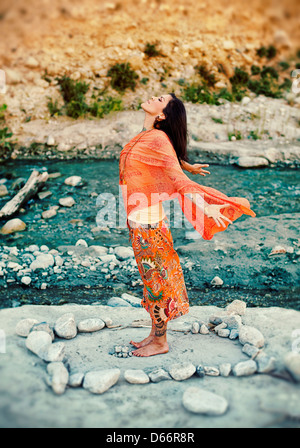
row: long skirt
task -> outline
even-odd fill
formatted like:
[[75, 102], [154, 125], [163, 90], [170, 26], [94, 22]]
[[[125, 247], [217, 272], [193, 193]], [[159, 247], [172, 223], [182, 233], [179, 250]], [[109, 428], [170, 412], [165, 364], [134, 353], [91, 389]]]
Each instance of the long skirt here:
[[138, 223], [128, 220], [129, 236], [133, 249], [139, 272], [144, 285], [143, 296], [141, 304], [150, 315], [155, 325], [160, 325], [188, 313], [189, 309], [189, 302], [182, 269], [178, 255], [173, 246], [173, 240], [170, 229], [168, 218], [164, 217], [162, 220], [154, 224], [144, 224]]

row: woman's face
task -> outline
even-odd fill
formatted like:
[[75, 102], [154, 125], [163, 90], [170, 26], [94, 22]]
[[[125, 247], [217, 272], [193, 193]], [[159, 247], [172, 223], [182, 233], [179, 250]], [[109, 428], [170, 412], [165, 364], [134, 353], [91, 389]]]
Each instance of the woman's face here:
[[145, 102], [141, 104], [141, 106], [143, 110], [151, 115], [156, 116], [160, 115], [163, 116], [163, 110], [167, 105], [170, 100], [172, 100], [172, 96], [168, 94], [166, 95], [162, 95], [158, 97], [153, 96], [152, 98]]

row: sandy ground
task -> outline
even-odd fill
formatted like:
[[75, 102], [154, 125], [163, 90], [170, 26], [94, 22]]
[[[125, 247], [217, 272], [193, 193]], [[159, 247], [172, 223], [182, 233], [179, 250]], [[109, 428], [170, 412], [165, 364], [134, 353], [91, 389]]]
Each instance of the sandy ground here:
[[[257, 427], [296, 427], [299, 422], [293, 415], [300, 415], [299, 400], [299, 386], [292, 382], [269, 375], [259, 374], [249, 377], [238, 378], [231, 376], [227, 378], [206, 376], [203, 380], [196, 376], [184, 381], [171, 380], [141, 385], [130, 384], [123, 378], [126, 369], [143, 369], [148, 373], [156, 367], [168, 368], [171, 364], [189, 361], [196, 365], [200, 364], [214, 366], [229, 362], [233, 365], [248, 358], [242, 351], [240, 342], [221, 338], [212, 333], [206, 336], [175, 331], [189, 329], [191, 323], [198, 319], [208, 321], [208, 317], [221, 309], [213, 306], [191, 307], [188, 315], [170, 323], [169, 328], [170, 353], [146, 358], [118, 358], [108, 353], [117, 345], [128, 345], [131, 339], [141, 340], [149, 333], [149, 328], [122, 327], [138, 319], [148, 319], [146, 310], [135, 308], [127, 309], [104, 306], [89, 306], [72, 304], [61, 306], [38, 306], [30, 305], [12, 309], [0, 310], [0, 327], [6, 334], [6, 354], [0, 354], [0, 371], [1, 375], [0, 390], [0, 427], [52, 427], [148, 428]], [[26, 349], [25, 340], [15, 335], [15, 326], [22, 319], [30, 317], [53, 325], [57, 318], [68, 311], [74, 313], [76, 321], [93, 316], [110, 316], [115, 324], [122, 324], [121, 329], [105, 329], [93, 334], [80, 334], [74, 340], [66, 341], [66, 355], [71, 373], [119, 367], [121, 374], [118, 383], [102, 395], [94, 395], [83, 389], [67, 389], [64, 395], [56, 397], [46, 383], [46, 364]], [[276, 358], [278, 372], [282, 369], [284, 356], [292, 349], [293, 331], [300, 328], [300, 312], [292, 309], [273, 308], [248, 308], [243, 320], [244, 324], [256, 326], [265, 336], [265, 351]], [[205, 388], [226, 398], [229, 403], [229, 410], [222, 417], [208, 417], [190, 413], [182, 406], [182, 397], [185, 390], [192, 385]]]

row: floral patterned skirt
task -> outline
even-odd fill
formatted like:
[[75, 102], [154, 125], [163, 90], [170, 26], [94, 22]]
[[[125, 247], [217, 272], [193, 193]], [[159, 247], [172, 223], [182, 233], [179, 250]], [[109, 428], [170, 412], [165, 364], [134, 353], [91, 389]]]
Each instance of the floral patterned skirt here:
[[165, 218], [154, 224], [144, 224], [138, 223], [128, 220], [129, 234], [130, 239], [141, 278], [144, 284], [143, 297], [141, 304], [149, 313], [154, 323], [158, 325], [179, 317], [188, 313], [189, 309], [189, 302], [182, 269], [178, 255], [173, 246], [173, 240], [170, 229], [168, 218], [164, 217]]

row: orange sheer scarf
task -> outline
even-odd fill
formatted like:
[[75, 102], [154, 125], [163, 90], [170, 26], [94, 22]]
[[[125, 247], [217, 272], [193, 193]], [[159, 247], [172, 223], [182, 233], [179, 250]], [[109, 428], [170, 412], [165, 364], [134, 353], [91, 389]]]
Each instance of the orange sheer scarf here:
[[202, 186], [191, 180], [183, 171], [178, 160], [175, 150], [168, 137], [163, 131], [154, 129], [138, 134], [121, 151], [119, 163], [119, 170], [120, 178], [119, 183], [121, 187], [127, 219], [132, 210], [136, 211], [162, 201], [177, 198], [184, 214], [196, 231], [206, 240], [210, 240], [215, 233], [225, 230], [230, 223], [224, 221], [225, 227], [217, 225], [213, 218], [208, 218], [198, 206], [185, 195], [189, 193], [198, 193], [207, 204], [232, 204], [219, 211], [233, 222], [244, 213], [255, 218], [256, 214], [250, 209], [250, 203], [246, 198], [236, 197], [229, 197], [225, 194], [211, 187]]

